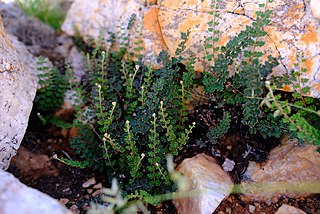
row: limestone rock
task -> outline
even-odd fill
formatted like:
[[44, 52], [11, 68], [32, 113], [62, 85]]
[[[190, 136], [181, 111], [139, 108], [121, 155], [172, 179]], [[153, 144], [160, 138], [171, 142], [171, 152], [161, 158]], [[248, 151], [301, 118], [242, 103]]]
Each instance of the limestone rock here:
[[37, 87], [36, 66], [36, 62], [32, 55], [27, 51], [25, 47], [12, 36], [7, 37], [3, 25], [1, 17], [0, 18], [0, 137], [0, 169], [7, 169], [11, 159], [16, 153], [19, 147], [26, 130], [30, 113], [32, 108], [33, 102], [36, 92]]
[[[137, 45], [134, 43], [140, 40], [142, 41], [141, 47], [145, 50], [136, 54], [142, 54], [145, 61], [154, 65], [158, 64], [156, 57], [162, 50], [168, 50], [163, 39], [159, 23], [157, 18], [159, 10], [158, 6], [154, 5], [156, 1], [132, 0], [102, 0], [93, 0], [87, 1], [79, 0], [75, 0], [69, 10], [65, 21], [62, 28], [68, 35], [75, 35], [79, 34], [85, 41], [89, 42], [92, 37], [97, 44], [99, 42], [99, 38], [102, 37], [105, 42], [106, 47], [110, 47], [110, 43], [108, 41], [111, 35], [110, 32], [116, 34], [118, 47], [122, 45], [119, 44], [124, 41], [125, 37], [129, 38], [129, 51], [133, 52]], [[128, 29], [128, 23], [134, 13], [136, 16], [134, 24], [131, 29]]]
[[[211, 9], [209, 0], [158, 0], [156, 6], [154, 1], [130, 0], [76, 0], [72, 4], [62, 29], [70, 35], [78, 34], [84, 38], [91, 36], [97, 41], [100, 34], [106, 42], [110, 36], [109, 32], [115, 33], [119, 36], [119, 29], [126, 29], [130, 18], [133, 13], [137, 14], [137, 24], [126, 35], [130, 41], [129, 49], [133, 49], [134, 43], [137, 39], [142, 41], [144, 60], [149, 64], [157, 65], [156, 57], [161, 50], [167, 50], [172, 57], [181, 41], [181, 33], [190, 30], [189, 40], [186, 44], [186, 49], [182, 54], [184, 59], [190, 58], [192, 50], [198, 59], [195, 68], [199, 71], [203, 70], [201, 59], [203, 59], [205, 39], [210, 36], [207, 22], [212, 19], [209, 13]], [[288, 73], [294, 68], [297, 61], [300, 67], [306, 68], [309, 81], [307, 85], [311, 87], [311, 96], [320, 97], [320, 32], [320, 24], [318, 20], [318, 0], [312, 0], [310, 5], [302, 0], [278, 0], [268, 4], [268, 8], [275, 11], [272, 15], [270, 24], [266, 29], [268, 35], [262, 38], [266, 43], [262, 50], [265, 54], [264, 59], [269, 55], [282, 58], [280, 65], [274, 70], [274, 74], [280, 75], [284, 73]], [[220, 31], [218, 46], [224, 45], [248, 25], [256, 18], [255, 12], [263, 9], [258, 5], [266, 1], [246, 0], [237, 1], [233, 0], [226, 0], [218, 3], [220, 16], [217, 20], [219, 24], [216, 29]], [[306, 60], [303, 61], [296, 56], [304, 54]], [[235, 71], [230, 66], [230, 73]], [[109, 46], [108, 41], [105, 46]]]
[[23, 184], [11, 174], [4, 171], [0, 169], [0, 214], [12, 214], [16, 213], [23, 214], [30, 214], [28, 213], [37, 214], [49, 214], [53, 213], [60, 214], [72, 214], [57, 201], [53, 199], [47, 195], [29, 187]]
[[280, 146], [271, 151], [267, 162], [261, 165], [253, 162], [250, 163], [244, 175], [246, 179], [241, 183], [245, 194], [244, 198], [250, 200], [266, 201], [284, 195], [288, 197], [296, 198], [320, 192], [320, 153], [317, 152], [315, 145], [298, 145], [296, 140], [283, 140], [283, 145]]
[[0, 1], [0, 13], [3, 19], [3, 23], [7, 33], [11, 34], [18, 38], [18, 40], [25, 44], [29, 52], [36, 56], [45, 55], [45, 52], [55, 47], [56, 37], [55, 30], [49, 26], [41, 22], [37, 19], [29, 16], [24, 13], [18, 5], [12, 2], [7, 4]]
[[315, 18], [320, 19], [320, 9], [319, 4], [320, 6], [320, 0], [312, 0], [310, 1], [310, 5], [312, 13], [312, 14]]
[[[218, 207], [222, 200], [229, 196], [233, 188], [233, 183], [230, 178], [228, 174], [222, 170], [220, 166], [216, 163], [215, 159], [207, 155], [203, 154], [199, 154], [192, 158], [185, 159], [177, 168], [177, 170], [185, 175], [189, 180], [189, 186], [188, 190], [196, 191], [191, 196], [174, 200], [174, 204], [176, 207], [179, 213], [184, 214], [194, 213], [205, 214], [210, 214], [214, 212], [217, 207]], [[186, 196], [189, 194], [187, 191]]]
[[83, 183], [82, 187], [85, 188], [87, 188], [96, 184], [96, 182], [95, 177], [93, 177], [91, 178], [84, 183]]
[[289, 205], [284, 204], [274, 213], [277, 214], [306, 214], [305, 212], [300, 209], [297, 208]]
[[69, 62], [72, 69], [74, 73], [75, 81], [80, 82], [83, 76], [87, 75], [86, 74], [84, 69], [85, 67], [83, 58], [81, 54], [76, 47], [72, 47], [69, 54], [68, 59]]

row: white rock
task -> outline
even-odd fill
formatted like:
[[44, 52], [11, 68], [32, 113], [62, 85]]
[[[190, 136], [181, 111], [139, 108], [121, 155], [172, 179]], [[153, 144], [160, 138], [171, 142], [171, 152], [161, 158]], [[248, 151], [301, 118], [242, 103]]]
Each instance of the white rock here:
[[249, 211], [250, 213], [254, 213], [255, 209], [255, 206], [251, 205], [249, 205]]
[[312, 14], [315, 18], [320, 19], [320, 0], [312, 0], [310, 1], [310, 5], [312, 13]]
[[83, 183], [82, 187], [85, 188], [87, 188], [97, 183], [96, 182], [96, 181], [94, 177], [91, 178], [84, 183]]
[[76, 81], [80, 82], [83, 75], [84, 76], [86, 74], [84, 70], [84, 63], [83, 58], [81, 54], [76, 47], [72, 47], [69, 54], [68, 59], [71, 67], [74, 73], [75, 78], [75, 82]]
[[[194, 190], [195, 192], [189, 197], [181, 198], [174, 200], [174, 204], [176, 207], [179, 213], [184, 214], [194, 213], [201, 214], [210, 214], [214, 212], [221, 202], [223, 200], [228, 197], [231, 192], [233, 188], [233, 183], [230, 178], [228, 174], [222, 170], [220, 166], [216, 163], [215, 159], [207, 155], [203, 154], [200, 154], [194, 157], [186, 159], [178, 166], [177, 170], [185, 175], [189, 180], [189, 190]], [[186, 196], [191, 193], [186, 192], [185, 195]]]
[[277, 214], [306, 214], [305, 212], [300, 209], [296, 208], [295, 207], [284, 204], [274, 213]]
[[3, 214], [53, 214], [51, 213], [60, 214], [71, 214], [68, 210], [57, 201], [45, 194], [37, 190], [30, 188], [23, 184], [11, 174], [4, 171], [0, 169], [0, 213]]
[[249, 200], [265, 201], [269, 200], [276, 201], [277, 197], [285, 195], [285, 196], [295, 198], [306, 196], [315, 193], [320, 193], [320, 153], [316, 152], [317, 147], [309, 144], [299, 145], [296, 140], [290, 140], [284, 139], [282, 141], [282, 145], [272, 150], [266, 163], [262, 164], [251, 162], [250, 163], [245, 174], [245, 181], [242, 182], [243, 190], [245, 193], [245, 198]]
[[36, 66], [36, 62], [34, 58], [27, 50], [23, 44], [19, 42], [12, 36], [7, 37], [3, 26], [1, 16], [0, 18], [0, 169], [7, 169], [11, 159], [16, 153], [19, 147], [26, 130], [28, 123], [29, 116], [31, 112], [33, 104], [33, 100], [35, 96], [37, 87]]
[[233, 170], [235, 165], [235, 162], [227, 158], [226, 158], [222, 166], [224, 171], [229, 172]]

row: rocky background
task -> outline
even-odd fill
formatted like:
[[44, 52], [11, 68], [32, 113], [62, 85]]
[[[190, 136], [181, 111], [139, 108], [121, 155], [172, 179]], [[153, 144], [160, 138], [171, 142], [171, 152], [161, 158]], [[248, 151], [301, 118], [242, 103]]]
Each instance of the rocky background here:
[[[129, 32], [124, 32], [133, 42], [139, 39], [143, 40], [143, 52], [145, 63], [151, 63], [155, 66], [161, 66], [155, 59], [161, 50], [167, 50], [173, 57], [180, 40], [180, 32], [191, 31], [183, 56], [188, 59], [191, 49], [200, 59], [203, 55], [204, 39], [208, 36], [207, 32], [211, 0], [178, 0], [174, 1], [160, 0], [73, 0], [62, 28], [63, 33], [58, 34], [50, 27], [26, 15], [12, 3], [7, 4], [0, 1], [0, 149], [0, 213], [39, 213], [71, 213], [66, 208], [53, 199], [20, 183], [17, 179], [5, 171], [9, 166], [12, 157], [16, 155], [25, 133], [37, 88], [37, 57], [54, 51], [55, 59], [69, 59], [80, 80], [84, 72], [81, 68], [81, 56], [69, 36], [80, 36], [88, 43], [92, 37], [97, 44], [100, 36], [108, 41], [111, 32], [116, 33], [122, 27], [126, 26], [132, 14], [136, 14], [138, 22]], [[272, 22], [267, 29], [268, 34], [264, 39], [267, 45], [265, 52], [282, 59], [274, 74], [288, 73], [300, 59], [295, 56], [303, 54], [307, 59], [301, 65], [307, 68], [308, 84], [312, 89], [310, 96], [320, 98], [320, 0], [278, 0], [268, 4], [268, 8], [273, 9]], [[312, 193], [319, 193], [320, 172], [320, 156], [312, 145], [298, 146], [297, 142], [284, 139], [281, 146], [271, 152], [267, 162], [260, 164], [252, 162], [245, 173], [246, 179], [241, 184], [246, 191], [242, 201], [260, 201], [276, 203], [279, 197], [284, 195], [291, 198], [307, 197]], [[228, 167], [232, 167], [232, 163], [227, 163], [222, 167], [211, 157], [204, 154], [200, 154], [192, 158], [185, 159], [178, 168], [192, 181], [189, 189], [206, 193], [198, 197], [176, 200], [174, 204], [180, 213], [213, 213], [222, 201], [230, 195], [234, 185], [228, 173]], [[220, 32], [218, 45], [224, 45], [254, 20], [256, 11], [260, 9], [257, 4], [266, 2], [259, 0], [225, 0], [218, 4], [221, 8], [218, 28]], [[293, 207], [284, 204], [276, 213], [306, 213]], [[260, 190], [257, 185], [272, 182], [280, 186], [274, 191]], [[308, 192], [297, 191], [290, 188], [291, 183], [309, 184]], [[250, 213], [254, 213], [258, 206], [249, 205]], [[196, 71], [204, 71], [198, 62]], [[310, 213], [320, 213], [320, 207], [316, 210], [311, 210]], [[107, 41], [103, 44], [107, 47], [111, 46]], [[118, 44], [124, 38], [118, 38]], [[59, 66], [59, 60], [54, 62]], [[230, 68], [230, 74], [234, 69]]]

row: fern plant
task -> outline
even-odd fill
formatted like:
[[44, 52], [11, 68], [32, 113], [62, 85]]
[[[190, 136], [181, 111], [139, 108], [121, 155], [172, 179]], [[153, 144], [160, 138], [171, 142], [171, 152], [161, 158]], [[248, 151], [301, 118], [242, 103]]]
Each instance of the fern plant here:
[[68, 80], [65, 75], [60, 72], [55, 66], [49, 67], [47, 62], [44, 57], [39, 57], [38, 63], [38, 70], [42, 72], [38, 75], [39, 79], [40, 88], [37, 93], [35, 100], [35, 108], [39, 117], [44, 124], [50, 122], [55, 124], [60, 127], [69, 128], [70, 124], [66, 123], [55, 116], [54, 117], [54, 112], [59, 109], [62, 105], [64, 101], [65, 92], [67, 91], [68, 87]]
[[[125, 192], [133, 192], [138, 188], [151, 193], [156, 191], [163, 192], [171, 188], [171, 183], [165, 167], [165, 159], [167, 154], [177, 154], [187, 142], [190, 134], [195, 125], [188, 121], [186, 102], [190, 95], [189, 90], [193, 87], [194, 73], [181, 74], [179, 65], [181, 58], [170, 58], [166, 52], [161, 52], [158, 59], [164, 66], [156, 71], [150, 66], [145, 66], [140, 60], [134, 61], [127, 58], [133, 54], [127, 52], [129, 45], [126, 34], [120, 33], [116, 36], [125, 37], [118, 40], [126, 42], [120, 44], [120, 50], [115, 52], [101, 50], [98, 46], [90, 53], [86, 55], [86, 65], [89, 75], [89, 83], [81, 95], [86, 97], [86, 107], [91, 114], [82, 114], [84, 107], [78, 109], [77, 118], [74, 124], [79, 130], [79, 135], [72, 140], [71, 145], [84, 161], [88, 161], [90, 167], [98, 168], [119, 176], [118, 179], [128, 181], [124, 187]], [[185, 47], [181, 45], [181, 51]], [[134, 45], [140, 46], [139, 42]], [[128, 27], [133, 24], [129, 22]], [[186, 80], [186, 85], [182, 80]]]
[[[205, 94], [220, 108], [242, 109], [242, 115], [237, 116], [241, 119], [242, 124], [248, 127], [251, 134], [261, 133], [263, 137], [279, 136], [278, 131], [267, 126], [264, 121], [268, 121], [278, 125], [278, 127], [283, 125], [278, 120], [268, 116], [269, 112], [263, 112], [259, 107], [260, 100], [265, 94], [265, 88], [264, 81], [267, 77], [278, 64], [278, 59], [269, 56], [267, 61], [263, 62], [261, 58], [264, 54], [256, 49], [263, 47], [265, 43], [260, 39], [268, 34], [264, 29], [270, 22], [270, 18], [272, 11], [267, 9], [267, 3], [259, 5], [265, 10], [256, 12], [257, 18], [253, 21], [252, 25], [248, 26], [236, 36], [230, 39], [228, 43], [224, 46], [218, 47], [215, 45], [218, 40], [216, 34], [220, 33], [214, 28], [220, 23], [216, 21], [215, 17], [219, 17], [218, 6], [216, 0], [212, 6], [212, 13], [213, 19], [208, 23], [213, 36], [206, 38], [206, 49], [213, 49], [213, 54], [205, 54], [205, 60], [212, 64], [203, 72], [203, 82]], [[228, 131], [229, 127], [225, 121], [226, 114], [217, 128], [209, 131], [208, 136], [212, 142], [217, 142], [217, 136], [221, 136]], [[233, 66], [240, 56], [242, 61], [240, 66], [236, 66], [237, 70], [233, 76], [229, 76], [229, 68]], [[221, 130], [220, 134], [213, 130]]]

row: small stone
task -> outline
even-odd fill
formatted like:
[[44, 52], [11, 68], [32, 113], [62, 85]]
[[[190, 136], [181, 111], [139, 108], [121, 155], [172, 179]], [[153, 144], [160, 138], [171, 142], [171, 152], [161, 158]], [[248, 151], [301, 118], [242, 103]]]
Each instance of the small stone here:
[[90, 209], [90, 205], [88, 204], [86, 204], [82, 206], [81, 209], [85, 211], [89, 210]]
[[286, 204], [284, 204], [274, 213], [277, 214], [286, 214], [290, 213], [295, 214], [306, 214], [305, 212], [300, 209], [297, 208]]
[[266, 200], [265, 202], [267, 206], [271, 206], [272, 202], [271, 199]]
[[254, 213], [255, 209], [255, 206], [251, 205], [249, 205], [249, 211], [250, 213]]
[[231, 150], [232, 149], [232, 145], [228, 145], [227, 148], [227, 150]]
[[93, 191], [93, 189], [87, 189], [87, 191], [90, 195]]
[[227, 172], [229, 172], [233, 170], [235, 165], [235, 162], [227, 158], [226, 158], [222, 166], [224, 171]]
[[66, 198], [63, 198], [59, 199], [59, 202], [64, 205], [68, 203], [69, 201], [70, 200]]
[[224, 214], [224, 212], [223, 211], [219, 211], [218, 214]]
[[226, 212], [227, 214], [231, 214], [232, 210], [230, 207], [226, 207]]
[[83, 183], [82, 187], [85, 188], [87, 188], [97, 183], [96, 182], [96, 181], [94, 177], [91, 178], [84, 183]]
[[101, 189], [102, 188], [102, 184], [100, 182], [98, 185], [97, 183], [94, 187], [93, 185], [93, 189]]
[[96, 196], [101, 194], [101, 192], [102, 191], [99, 190], [95, 191], [93, 194], [92, 192], [92, 196]]
[[275, 203], [274, 204], [278, 202], [278, 197], [274, 196], [276, 197], [272, 197], [271, 201], [273, 202], [271, 203]]
[[76, 206], [78, 205], [72, 205], [69, 209], [75, 214], [79, 214], [80, 213], [80, 209]]

